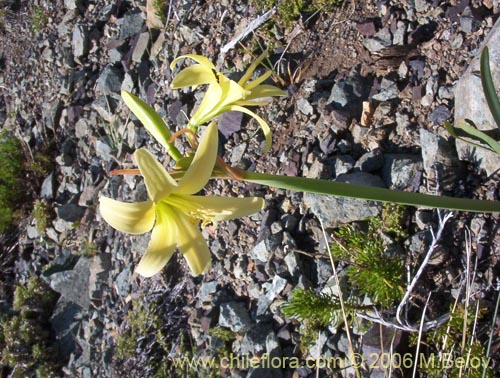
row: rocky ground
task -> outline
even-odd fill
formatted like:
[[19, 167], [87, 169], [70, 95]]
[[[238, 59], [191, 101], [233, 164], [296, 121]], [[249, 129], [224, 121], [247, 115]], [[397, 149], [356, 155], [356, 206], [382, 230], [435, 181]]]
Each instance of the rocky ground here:
[[[226, 74], [243, 71], [262, 47], [268, 47], [279, 78], [276, 84], [287, 91], [289, 96], [257, 110], [273, 129], [273, 147], [267, 156], [262, 155], [263, 138], [254, 123], [240, 116], [224, 117], [220, 124], [222, 157], [233, 166], [263, 172], [341, 180], [405, 190], [498, 200], [498, 179], [491, 161], [459, 160], [454, 141], [443, 127], [444, 120], [452, 120], [456, 107], [454, 89], [500, 14], [499, 1], [346, 1], [329, 12], [322, 10], [285, 22], [278, 13], [229, 50], [226, 45], [265, 11], [245, 1], [171, 1], [160, 28], [145, 25], [154, 21], [143, 0], [39, 0], [6, 3], [0, 34], [0, 119], [4, 128], [20, 138], [29, 164], [44, 162], [46, 168], [25, 178], [30, 200], [21, 206], [25, 216], [17, 229], [2, 237], [2, 257], [2, 302], [11, 303], [14, 283], [25, 282], [34, 274], [42, 277], [60, 296], [51, 318], [54, 337], [61, 349], [64, 375], [88, 377], [135, 376], [190, 376], [171, 364], [175, 356], [220, 356], [221, 348], [236, 355], [334, 356], [350, 354], [344, 327], [321, 329], [309, 350], [300, 351], [301, 322], [285, 317], [279, 309], [295, 287], [320, 289], [332, 284], [332, 272], [321, 224], [330, 232], [337, 227], [381, 214], [381, 204], [290, 192], [237, 182], [213, 181], [205, 192], [226, 195], [258, 195], [267, 199], [266, 209], [259, 214], [203, 230], [213, 253], [213, 268], [203, 276], [192, 278], [178, 253], [161, 274], [146, 280], [133, 273], [150, 236], [128, 236], [115, 231], [102, 220], [96, 209], [100, 193], [130, 200], [145, 197], [144, 185], [138, 176], [108, 176], [112, 169], [132, 167], [131, 153], [144, 145], [161, 156], [161, 149], [126, 108], [120, 97], [120, 89], [131, 91], [155, 106], [173, 130], [182, 128], [200, 97], [187, 90], [170, 90], [172, 59], [180, 54], [199, 53], [211, 58]], [[412, 301], [415, 308], [423, 307], [428, 292], [434, 292], [427, 309], [428, 321], [447, 313], [455, 300], [464, 302], [462, 283], [465, 269], [466, 230], [470, 230], [476, 272], [473, 297], [493, 314], [498, 282], [500, 250], [499, 216], [456, 213], [447, 225], [438, 253], [421, 280]], [[408, 209], [404, 224], [409, 233], [405, 243], [405, 259], [412, 272], [417, 269], [438, 221], [435, 210]], [[213, 376], [258, 377], [316, 377], [315, 368], [255, 369], [212, 369]], [[360, 353], [382, 352], [378, 324], [367, 332], [358, 329], [354, 336]], [[41, 231], [33, 209], [34, 200], [44, 200], [54, 215]], [[477, 338], [486, 346], [492, 316], [481, 320]], [[353, 375], [353, 369], [320, 369], [320, 376]], [[363, 104], [368, 100], [374, 108], [370, 121], [361, 123]], [[409, 350], [407, 333], [398, 333], [397, 350]], [[491, 350], [498, 354], [498, 327]], [[492, 370], [500, 362], [497, 358], [492, 361]]]

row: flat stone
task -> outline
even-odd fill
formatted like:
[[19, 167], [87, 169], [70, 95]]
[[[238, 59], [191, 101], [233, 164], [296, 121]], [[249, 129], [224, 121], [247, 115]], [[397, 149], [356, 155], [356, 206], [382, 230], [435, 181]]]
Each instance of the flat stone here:
[[72, 36], [72, 49], [74, 57], [78, 59], [84, 57], [88, 52], [89, 43], [88, 36], [87, 32], [82, 25], [75, 25]]
[[[377, 216], [380, 212], [382, 207], [381, 203], [373, 201], [344, 197], [321, 195], [307, 192], [304, 196], [304, 203], [310, 208], [312, 213], [320, 219], [325, 228], [335, 228], [344, 224], [363, 220], [371, 216]], [[341, 175], [334, 181], [345, 182], [349, 182], [353, 184], [380, 187], [386, 187], [381, 178], [365, 172], [356, 172], [354, 173]]]
[[388, 28], [383, 28], [372, 37], [364, 39], [363, 45], [367, 48], [370, 53], [374, 53], [382, 50], [387, 47], [391, 46], [392, 42], [392, 37], [390, 32]]
[[83, 257], [81, 257], [73, 269], [59, 272], [50, 275], [50, 285], [53, 290], [59, 293], [67, 300], [79, 305], [84, 310], [88, 310], [90, 304], [89, 287], [89, 276], [91, 259]]
[[252, 323], [249, 316], [248, 311], [244, 303], [240, 302], [227, 302], [220, 305], [219, 325], [223, 327], [228, 327], [234, 332], [244, 332], [251, 328]]
[[137, 41], [132, 54], [132, 60], [138, 63], [140, 63], [142, 60], [145, 54], [149, 44], [149, 39], [150, 35], [148, 31], [143, 33], [139, 34]]
[[56, 209], [57, 216], [61, 219], [68, 222], [75, 222], [80, 220], [83, 216], [85, 212], [85, 208], [81, 207], [76, 204], [71, 203], [69, 204], [65, 204], [58, 207]]
[[387, 154], [383, 157], [385, 158], [385, 163], [382, 171], [384, 180], [390, 189], [403, 190], [418, 191], [420, 184], [423, 168], [422, 158], [420, 156], [401, 154]]
[[119, 39], [122, 40], [133, 36], [140, 33], [145, 21], [142, 16], [142, 12], [133, 12], [125, 14], [123, 21], [121, 25]]
[[52, 171], [43, 181], [40, 194], [41, 198], [49, 199], [53, 199], [54, 197], [54, 191], [55, 179], [54, 174]]
[[379, 149], [375, 149], [377, 150], [370, 151], [364, 154], [359, 158], [354, 167], [358, 169], [363, 172], [373, 172], [383, 167], [384, 163], [384, 157], [382, 153]]
[[420, 143], [422, 151], [423, 166], [428, 180], [439, 185], [440, 188], [446, 190], [452, 190], [456, 182], [460, 176], [463, 168], [459, 161], [456, 153], [452, 148], [449, 142], [443, 138], [422, 128], [420, 131]]
[[287, 285], [288, 281], [280, 276], [276, 275], [273, 279], [271, 288], [267, 291], [265, 295], [260, 297], [257, 307], [257, 315], [259, 316], [264, 314], [267, 310], [270, 305]]
[[441, 105], [437, 106], [431, 113], [429, 117], [429, 121], [434, 125], [442, 125], [451, 116], [451, 112], [450, 111], [445, 105], [441, 104]]
[[[498, 128], [488, 107], [483, 91], [481, 80], [476, 74], [479, 70], [480, 58], [480, 54], [485, 45], [489, 47], [490, 63], [490, 67], [495, 88], [500, 88], [500, 47], [500, 19], [498, 19], [479, 49], [476, 57], [474, 58], [466, 71], [456, 84], [455, 91], [455, 111], [454, 124], [456, 128], [468, 119], [473, 121], [479, 130], [492, 130]], [[480, 148], [476, 148], [457, 139], [456, 144], [459, 160], [466, 160], [477, 164], [479, 169], [484, 169], [487, 175], [491, 175], [500, 168], [500, 156]]]
[[305, 115], [312, 115], [314, 111], [314, 110], [312, 106], [307, 99], [303, 98], [300, 98], [297, 104], [297, 107], [300, 112]]
[[105, 96], [109, 95], [115, 98], [120, 99], [120, 92], [123, 79], [124, 76], [122, 70], [116, 67], [107, 65], [102, 72], [97, 81], [97, 88], [100, 93]]

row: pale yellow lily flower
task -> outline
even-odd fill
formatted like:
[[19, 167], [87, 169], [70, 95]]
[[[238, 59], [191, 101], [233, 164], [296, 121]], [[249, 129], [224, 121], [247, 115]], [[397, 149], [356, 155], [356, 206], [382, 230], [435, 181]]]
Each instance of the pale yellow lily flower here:
[[217, 71], [215, 66], [204, 56], [192, 54], [183, 55], [173, 60], [170, 66], [172, 70], [181, 58], [189, 58], [194, 60], [198, 63], [181, 70], [174, 78], [171, 85], [172, 88], [195, 87], [202, 84], [209, 84], [208, 89], [198, 108], [188, 123], [188, 127], [195, 130], [199, 126], [211, 120], [215, 117], [227, 111], [239, 111], [249, 115], [258, 122], [264, 133], [266, 141], [265, 153], [269, 150], [271, 143], [271, 132], [267, 123], [255, 113], [242, 106], [255, 106], [267, 104], [272, 96], [285, 96], [288, 94], [273, 85], [261, 84], [272, 75], [272, 71], [267, 72], [253, 81], [249, 81], [258, 65], [268, 56], [267, 50], [257, 58], [238, 82], [233, 81]]
[[252, 214], [261, 210], [264, 205], [264, 200], [258, 197], [234, 198], [211, 196], [197, 196], [193, 195], [202, 189], [210, 178], [217, 156], [218, 133], [216, 124], [212, 122], [205, 132], [189, 168], [178, 182], [172, 178], [162, 165], [145, 149], [138, 149], [134, 155], [141, 174], [144, 178], [149, 200], [144, 202], [126, 203], [102, 196], [99, 205], [101, 215], [111, 226], [120, 231], [132, 234], [141, 234], [152, 230], [150, 243], [135, 272], [148, 278], [159, 272], [167, 263], [177, 247], [185, 258], [193, 274], [198, 275], [208, 270], [211, 265], [210, 252], [198, 226], [201, 220], [203, 226], [209, 223], [232, 219]]

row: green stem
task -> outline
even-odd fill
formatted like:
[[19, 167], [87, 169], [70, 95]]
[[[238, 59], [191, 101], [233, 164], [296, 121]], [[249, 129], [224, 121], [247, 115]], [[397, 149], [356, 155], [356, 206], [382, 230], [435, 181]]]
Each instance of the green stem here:
[[440, 196], [436, 196], [410, 192], [406, 192], [370, 186], [365, 186], [319, 179], [314, 179], [241, 171], [244, 181], [277, 188], [320, 194], [346, 197], [416, 206], [476, 212], [482, 212], [489, 213], [500, 212], [500, 201], [478, 200]]

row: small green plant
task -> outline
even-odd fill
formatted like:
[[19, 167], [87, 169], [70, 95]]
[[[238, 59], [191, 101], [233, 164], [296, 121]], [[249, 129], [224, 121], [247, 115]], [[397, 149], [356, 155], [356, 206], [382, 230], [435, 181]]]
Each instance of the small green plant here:
[[127, 314], [125, 320], [128, 324], [128, 329], [119, 336], [117, 342], [116, 350], [118, 358], [125, 359], [129, 358], [135, 355], [135, 353], [138, 348], [138, 340], [143, 336], [147, 334], [151, 323], [155, 318], [149, 315], [151, 311], [147, 309], [142, 301], [133, 299], [131, 308]]
[[37, 199], [34, 204], [33, 212], [33, 216], [35, 220], [36, 226], [36, 230], [43, 233], [50, 223], [53, 218], [53, 211], [51, 207], [48, 203], [43, 200]]
[[360, 295], [368, 295], [374, 303], [386, 307], [401, 299], [404, 293], [402, 278], [404, 271], [404, 261], [400, 256], [387, 253], [382, 233], [394, 235], [400, 242], [407, 233], [401, 226], [401, 219], [404, 214], [404, 210], [396, 210], [395, 205], [386, 205], [382, 218], [373, 217], [368, 220], [368, 231], [359, 230], [352, 225], [341, 227], [335, 234], [335, 242], [331, 246], [331, 251], [333, 258], [344, 262], [348, 264], [346, 271], [350, 283]]
[[96, 255], [97, 251], [97, 245], [91, 240], [85, 240], [81, 243], [79, 251], [78, 255], [82, 256], [87, 257], [92, 257]]
[[265, 9], [270, 9], [275, 6], [277, 7], [277, 18], [278, 24], [282, 24], [285, 26], [289, 26], [293, 21], [298, 19], [303, 13], [312, 13], [321, 10], [321, 11], [330, 12], [336, 7], [340, 6], [343, 2], [343, 0], [288, 0], [284, 1], [266, 0], [260, 1], [252, 0], [260, 10]]
[[14, 215], [19, 206], [19, 201], [21, 198], [21, 180], [23, 176], [23, 156], [20, 143], [18, 139], [4, 131], [0, 133], [0, 161], [2, 161], [0, 168], [0, 233], [2, 233], [12, 222], [15, 217]]
[[[449, 320], [438, 329], [424, 333], [421, 341], [425, 348], [423, 352], [426, 357], [426, 363], [420, 364], [420, 369], [427, 377], [434, 378], [446, 376], [452, 378], [464, 377], [471, 378], [494, 377], [491, 361], [487, 356], [484, 344], [477, 339], [477, 333], [475, 329], [478, 321], [489, 314], [484, 306], [476, 311], [466, 310], [466, 306], [459, 303], [451, 307]], [[417, 335], [411, 335], [409, 344], [416, 345], [418, 341]], [[470, 303], [469, 307], [474, 308], [477, 304]], [[464, 363], [454, 363], [463, 359]], [[476, 366], [480, 362], [481, 366]]]
[[153, 0], [153, 6], [156, 14], [161, 20], [164, 24], [166, 21], [167, 15], [169, 7], [169, 1], [167, 0]]
[[291, 318], [296, 318], [303, 321], [306, 320], [318, 326], [324, 327], [328, 325], [332, 320], [336, 320], [341, 307], [340, 301], [338, 297], [332, 294], [322, 293], [317, 293], [311, 289], [305, 289], [298, 288], [292, 291], [291, 299], [286, 303], [282, 305], [281, 309], [284, 315]]
[[236, 334], [232, 331], [226, 328], [220, 327], [216, 327], [214, 328], [210, 328], [207, 332], [211, 335], [216, 337], [222, 340], [227, 342], [231, 342], [235, 340], [236, 338]]
[[39, 278], [34, 276], [24, 285], [17, 286], [14, 293], [13, 310], [14, 315], [10, 314], [2, 314], [0, 324], [0, 348], [1, 356], [0, 363], [12, 370], [12, 377], [25, 377], [29, 376], [46, 377], [53, 377], [60, 376], [60, 369], [63, 362], [55, 359], [55, 348], [50, 341], [50, 326], [49, 319], [56, 300], [56, 294]]
[[49, 14], [47, 10], [46, 10], [41, 6], [35, 6], [32, 10], [31, 16], [32, 18], [32, 30], [35, 32], [41, 31], [47, 25], [49, 18]]
[[36, 174], [44, 177], [50, 174], [52, 170], [54, 165], [54, 161], [51, 157], [50, 150], [45, 150], [35, 153], [34, 158], [32, 162], [28, 168]]

